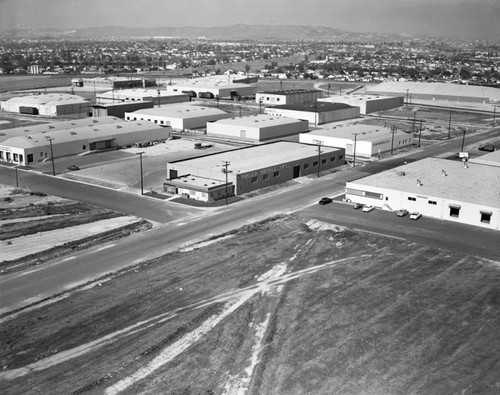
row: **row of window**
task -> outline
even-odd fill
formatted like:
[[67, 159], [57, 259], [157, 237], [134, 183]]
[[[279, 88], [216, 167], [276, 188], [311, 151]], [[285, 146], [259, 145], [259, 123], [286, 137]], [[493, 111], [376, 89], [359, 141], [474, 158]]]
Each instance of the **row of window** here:
[[[267, 174], [263, 174], [262, 179], [263, 180], [268, 180], [270, 175], [270, 173], [265, 173]], [[258, 182], [258, 177], [256, 176], [251, 178], [251, 183], [255, 183]], [[275, 178], [279, 176], [280, 175], [280, 171], [276, 171], [274, 172], [273, 173], [273, 178]]]

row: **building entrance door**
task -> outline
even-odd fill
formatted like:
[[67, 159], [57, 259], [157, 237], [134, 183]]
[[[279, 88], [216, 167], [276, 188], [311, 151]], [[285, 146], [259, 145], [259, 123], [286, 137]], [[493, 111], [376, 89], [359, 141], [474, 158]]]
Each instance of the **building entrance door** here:
[[294, 166], [293, 169], [293, 178], [298, 178], [300, 175], [300, 165], [296, 166]]

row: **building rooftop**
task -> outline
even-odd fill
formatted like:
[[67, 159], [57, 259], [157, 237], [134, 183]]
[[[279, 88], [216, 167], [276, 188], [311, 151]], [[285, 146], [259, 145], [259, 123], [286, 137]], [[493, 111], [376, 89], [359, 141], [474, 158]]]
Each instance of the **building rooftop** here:
[[67, 104], [90, 103], [85, 99], [80, 96], [68, 94], [51, 93], [49, 94], [41, 94], [20, 96], [14, 97], [7, 100], [6, 102], [12, 103], [27, 104], [35, 105], [54, 104]]
[[270, 127], [278, 125], [297, 124], [297, 123], [304, 122], [294, 118], [286, 117], [279, 117], [271, 115], [263, 114], [253, 115], [240, 117], [236, 117], [219, 120], [215, 122], [216, 124], [229, 125], [233, 125], [236, 127], [257, 127], [261, 128]]
[[281, 105], [275, 106], [269, 109], [280, 109], [297, 111], [308, 112], [316, 112], [318, 113], [327, 112], [345, 109], [354, 108], [354, 107], [343, 103], [315, 102], [309, 103], [293, 105]]
[[319, 93], [323, 91], [312, 89], [290, 89], [286, 90], [282, 89], [283, 90], [267, 91], [257, 92], [260, 94], [264, 94], [281, 95], [290, 96], [299, 94], [310, 93]]
[[[461, 161], [432, 158], [427, 158], [422, 160], [403, 165], [396, 168], [366, 177], [352, 183], [395, 190], [400, 190], [418, 195], [454, 200], [458, 203], [464, 202], [500, 208], [500, 167], [491, 166], [475, 163], [469, 163], [467, 168]], [[421, 186], [417, 185], [417, 180], [421, 180]]]
[[367, 90], [370, 93], [374, 92], [381, 93], [391, 93], [395, 92], [404, 97], [407, 93], [407, 89], [409, 94], [423, 94], [432, 95], [430, 94], [463, 97], [479, 97], [491, 100], [500, 100], [500, 89], [496, 88], [479, 86], [439, 83], [417, 82], [399, 82], [394, 81], [390, 82], [385, 82], [372, 87]]
[[[169, 163], [181, 163], [192, 167], [209, 168], [220, 168], [223, 161], [230, 161], [229, 170], [234, 173], [246, 173], [255, 169], [277, 166], [287, 162], [295, 161], [300, 159], [318, 155], [318, 149], [316, 145], [312, 145], [290, 142], [281, 141], [262, 145], [243, 148], [209, 155], [192, 159], [176, 161]], [[321, 149], [323, 153], [335, 152], [344, 150], [331, 147], [323, 147]]]
[[496, 150], [496, 151], [486, 154], [476, 158], [470, 159], [470, 162], [475, 163], [493, 166], [497, 166], [500, 167], [500, 150]]
[[[218, 180], [192, 175], [185, 175], [187, 176], [182, 176], [175, 179], [168, 181], [172, 184], [178, 185], [178, 186], [182, 187], [185, 182], [187, 187], [194, 189], [204, 190], [218, 187], [226, 185], [226, 182], [222, 180]], [[232, 182], [228, 182], [229, 185]]]
[[189, 118], [193, 118], [205, 116], [228, 114], [222, 110], [216, 108], [199, 106], [193, 104], [183, 103], [181, 104], [170, 104], [148, 109], [143, 109], [128, 113], [125, 114], [149, 115], [159, 117], [182, 118], [184, 119]]
[[325, 102], [331, 102], [335, 103], [337, 99], [338, 100], [343, 100], [351, 102], [357, 101], [362, 102], [366, 102], [385, 99], [391, 99], [395, 96], [378, 95], [374, 94], [370, 95], [359, 95], [355, 94], [353, 95], [334, 95], [327, 97], [318, 99]]
[[81, 140], [86, 140], [93, 139], [96, 141], [105, 140], [107, 136], [112, 136], [118, 133], [123, 134], [155, 129], [164, 129], [163, 127], [155, 126], [149, 122], [137, 121], [122, 121], [106, 124], [83, 126], [70, 129], [48, 131], [20, 136], [11, 137], [2, 142], [2, 145], [12, 147], [23, 148], [44, 147], [48, 145], [50, 138], [54, 144], [56, 144]]
[[157, 98], [159, 93], [160, 97], [183, 96], [187, 96], [187, 94], [179, 92], [176, 92], [158, 89], [146, 89], [143, 88], [139, 89], [121, 89], [112, 91], [108, 91], [103, 93], [98, 94], [98, 97], [105, 98], [113, 98], [118, 99], [122, 98], [131, 97], [142, 99], [146, 97]]
[[[343, 124], [338, 125], [335, 123], [328, 123], [320, 126], [309, 133], [309, 134], [318, 136], [331, 137], [350, 139], [354, 139], [354, 135], [356, 132], [358, 141], [376, 141], [382, 138], [390, 137], [392, 133], [390, 128], [380, 126], [360, 124]], [[413, 135], [410, 133], [406, 133], [398, 129], [394, 134], [406, 134], [410, 136]]]

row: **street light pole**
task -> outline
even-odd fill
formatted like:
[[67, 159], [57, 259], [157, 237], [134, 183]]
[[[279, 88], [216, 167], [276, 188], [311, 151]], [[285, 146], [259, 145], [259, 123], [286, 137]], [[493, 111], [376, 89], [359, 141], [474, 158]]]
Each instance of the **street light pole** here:
[[230, 162], [228, 161], [224, 161], [223, 159], [222, 163], [223, 162], [225, 177], [225, 203], [227, 206], [228, 202], [228, 167], [230, 164]]
[[52, 175], [55, 176], [55, 168], [54, 161], [53, 148], [52, 141], [54, 138], [47, 136], [46, 135], [46, 140], [48, 140], [50, 145], [51, 158], [52, 166]]
[[143, 195], [144, 188], [143, 181], [143, 171], [142, 154], [143, 156], [144, 152], [138, 152], [137, 155], [139, 155], [140, 159], [140, 179], [141, 191], [141, 195]]

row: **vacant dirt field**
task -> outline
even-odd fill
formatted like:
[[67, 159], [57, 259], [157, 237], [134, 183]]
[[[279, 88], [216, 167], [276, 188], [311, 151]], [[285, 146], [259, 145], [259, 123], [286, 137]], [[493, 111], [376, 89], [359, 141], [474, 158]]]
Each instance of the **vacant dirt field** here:
[[21, 270], [30, 266], [42, 263], [46, 260], [93, 245], [125, 236], [133, 232], [150, 228], [151, 224], [144, 220], [86, 204], [43, 194], [20, 189], [5, 188], [0, 190], [0, 245], [2, 250], [0, 256], [0, 263], [1, 273], [5, 274], [15, 270]]
[[151, 394], [305, 394], [497, 393], [500, 389], [500, 331], [500, 263], [431, 248], [425, 246], [311, 221], [304, 223], [293, 217], [280, 217], [246, 227], [211, 241], [173, 253], [98, 281], [64, 295], [52, 304], [1, 318], [0, 377], [4, 393]]

